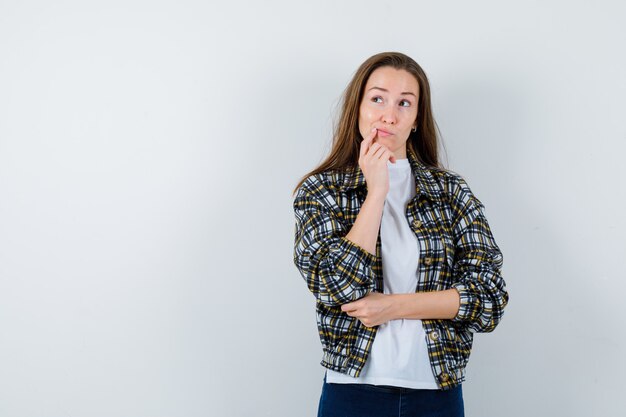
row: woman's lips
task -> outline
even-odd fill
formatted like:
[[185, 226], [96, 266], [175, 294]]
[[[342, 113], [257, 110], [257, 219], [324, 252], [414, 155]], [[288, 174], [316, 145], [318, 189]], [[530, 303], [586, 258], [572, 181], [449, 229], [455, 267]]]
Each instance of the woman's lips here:
[[378, 136], [383, 137], [389, 136], [392, 135], [392, 134], [384, 130], [378, 129], [377, 130]]

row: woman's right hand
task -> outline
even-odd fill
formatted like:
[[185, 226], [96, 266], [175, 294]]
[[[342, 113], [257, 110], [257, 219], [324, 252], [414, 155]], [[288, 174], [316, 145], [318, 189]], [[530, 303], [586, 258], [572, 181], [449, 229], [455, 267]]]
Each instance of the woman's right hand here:
[[373, 128], [368, 136], [361, 142], [360, 149], [359, 165], [364, 175], [367, 185], [368, 191], [368, 195], [377, 195], [385, 199], [389, 189], [389, 179], [387, 161], [396, 162], [394, 154], [386, 146], [379, 143], [374, 143], [373, 141], [377, 134], [377, 129]]

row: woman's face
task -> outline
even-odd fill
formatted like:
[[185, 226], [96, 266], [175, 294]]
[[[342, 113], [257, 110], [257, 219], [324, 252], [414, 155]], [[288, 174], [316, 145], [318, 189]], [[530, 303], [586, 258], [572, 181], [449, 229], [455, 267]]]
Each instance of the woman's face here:
[[378, 129], [374, 142], [380, 143], [388, 147], [394, 154], [397, 159], [406, 159], [406, 142], [412, 128], [416, 126], [418, 100], [419, 96], [419, 87], [416, 78], [405, 70], [385, 66], [377, 69], [371, 74], [366, 84], [364, 93], [359, 110], [359, 130], [363, 138], [367, 137], [373, 127]]

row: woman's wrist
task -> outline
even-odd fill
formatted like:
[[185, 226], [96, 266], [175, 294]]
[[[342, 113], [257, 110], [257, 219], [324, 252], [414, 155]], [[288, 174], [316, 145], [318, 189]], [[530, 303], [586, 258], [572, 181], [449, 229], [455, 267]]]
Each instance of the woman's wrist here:
[[458, 311], [460, 302], [459, 294], [456, 289], [448, 289], [439, 291], [393, 294], [394, 298], [392, 304], [393, 308], [391, 313], [395, 319], [450, 319], [455, 317]]
[[408, 316], [414, 315], [417, 313], [414, 311], [415, 305], [415, 297], [417, 293], [411, 294], [391, 294], [392, 298], [392, 314], [395, 319], [405, 319], [409, 318]]
[[365, 201], [369, 201], [373, 204], [384, 204], [384, 202], [386, 198], [386, 193], [375, 191], [368, 191]]

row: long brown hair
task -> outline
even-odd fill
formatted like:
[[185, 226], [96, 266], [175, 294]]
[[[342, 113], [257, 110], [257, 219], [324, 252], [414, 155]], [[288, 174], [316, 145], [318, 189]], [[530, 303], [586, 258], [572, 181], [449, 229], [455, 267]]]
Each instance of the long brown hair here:
[[316, 168], [301, 178], [294, 190], [294, 194], [307, 177], [328, 170], [341, 170], [347, 168], [353, 168], [358, 165], [360, 145], [363, 139], [358, 127], [359, 110], [363, 95], [365, 86], [372, 72], [378, 68], [386, 66], [407, 71], [415, 77], [419, 86], [417, 126], [416, 132], [411, 131], [407, 143], [407, 147], [411, 147], [417, 157], [424, 165], [437, 168], [442, 168], [439, 159], [438, 148], [439, 142], [438, 129], [432, 115], [431, 104], [430, 86], [426, 75], [422, 68], [410, 57], [398, 52], [384, 52], [372, 56], [363, 62], [344, 91], [342, 97], [342, 106], [339, 123], [335, 125], [331, 152], [327, 158]]

